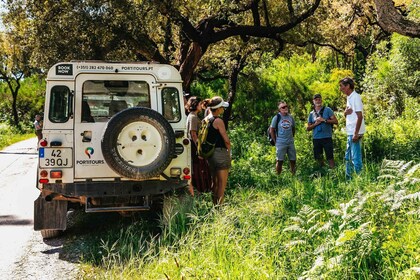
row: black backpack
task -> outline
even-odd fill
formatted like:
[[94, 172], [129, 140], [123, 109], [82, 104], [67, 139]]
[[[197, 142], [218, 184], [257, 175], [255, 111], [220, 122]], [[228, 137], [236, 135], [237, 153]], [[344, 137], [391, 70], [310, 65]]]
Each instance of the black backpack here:
[[[267, 130], [267, 138], [270, 144], [270, 145], [274, 146], [275, 144], [274, 138], [273, 140], [270, 133], [270, 125]], [[277, 131], [278, 125], [281, 119], [281, 114], [279, 113], [278, 112], [277, 117], [275, 129], [276, 136], [277, 135]]]

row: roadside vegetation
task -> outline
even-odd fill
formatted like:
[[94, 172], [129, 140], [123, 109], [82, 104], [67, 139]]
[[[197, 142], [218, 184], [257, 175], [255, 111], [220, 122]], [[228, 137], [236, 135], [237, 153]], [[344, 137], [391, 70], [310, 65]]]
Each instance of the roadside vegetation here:
[[6, 123], [0, 123], [0, 150], [14, 143], [34, 137], [35, 137], [35, 134], [29, 130], [25, 132], [23, 132], [13, 127], [12, 127]]
[[[344, 99], [337, 91], [337, 81], [347, 71], [338, 69], [326, 70], [325, 64], [312, 64], [307, 57], [293, 57], [287, 60], [280, 59], [261, 69], [256, 82], [249, 78], [239, 86], [236, 115], [229, 131], [233, 146], [233, 167], [230, 174], [225, 205], [213, 208], [209, 194], [203, 194], [193, 197], [184, 196], [168, 199], [160, 217], [155, 219], [133, 218], [100, 226], [99, 234], [82, 233], [66, 244], [66, 251], [77, 250], [82, 256], [81, 277], [87, 279], [238, 279], [418, 279], [420, 272], [420, 122], [418, 91], [407, 91], [401, 96], [400, 105], [404, 108], [399, 114], [392, 98], [383, 103], [371, 100], [384, 98], [383, 93], [393, 87], [394, 79], [385, 79], [379, 84], [366, 83], [375, 75], [387, 76], [391, 73], [378, 64], [370, 69], [364, 83], [366, 111], [367, 127], [363, 150], [365, 161], [363, 174], [347, 182], [344, 175], [345, 122], [341, 112]], [[305, 99], [314, 92], [321, 92], [330, 106], [335, 108], [340, 124], [334, 129], [336, 169], [330, 170], [318, 167], [313, 160], [311, 136], [305, 129], [307, 113], [310, 107], [295, 100]], [[298, 171], [294, 178], [286, 167], [282, 176], [275, 175], [275, 148], [269, 145], [263, 133], [273, 112], [261, 111], [261, 107], [275, 110], [275, 102], [282, 98], [292, 104], [292, 113], [298, 116], [296, 137]], [[196, 84], [198, 90], [207, 93], [223, 92], [223, 88], [213, 85]], [[247, 92], [252, 91], [258, 96], [268, 96], [265, 98], [248, 100]], [[287, 88], [293, 88], [294, 96], [287, 95]], [[402, 63], [386, 57], [387, 63]]]
[[[160, 216], [139, 215], [123, 218], [112, 214], [76, 215], [77, 229], [67, 228], [63, 258], [81, 261], [80, 279], [420, 279], [420, 40], [417, 34], [407, 37], [386, 31], [376, 22], [378, 5], [387, 1], [360, 0], [325, 1], [185, 1], [180, 5], [171, 5], [177, 1], [119, 1], [85, 1], [60, 3], [12, 0], [4, 4], [7, 10], [2, 17], [5, 30], [0, 38], [0, 148], [33, 135], [33, 116], [43, 112], [46, 70], [57, 62], [84, 59], [123, 61], [151, 60], [180, 66], [185, 91], [203, 98], [219, 95], [233, 104], [225, 114], [229, 124], [233, 161], [224, 205], [214, 208], [209, 194], [168, 198]], [[346, 98], [338, 91], [338, 81], [345, 76], [354, 77], [363, 99], [367, 131], [363, 139], [364, 171], [348, 182], [344, 177], [345, 123], [343, 112]], [[319, 168], [313, 159], [311, 135], [305, 129], [314, 93], [321, 93], [325, 104], [333, 109], [340, 123], [333, 129], [336, 166], [334, 170]], [[296, 122], [297, 174], [291, 177], [287, 163], [281, 176], [275, 174], [275, 148], [267, 143], [265, 132], [280, 100], [288, 102]], [[419, 19], [419, 0], [402, 0], [397, 2], [402, 17], [415, 22]], [[267, 27], [278, 27], [279, 33], [266, 32]], [[298, 22], [295, 17], [302, 14], [306, 17]], [[243, 33], [235, 33], [238, 26]]]

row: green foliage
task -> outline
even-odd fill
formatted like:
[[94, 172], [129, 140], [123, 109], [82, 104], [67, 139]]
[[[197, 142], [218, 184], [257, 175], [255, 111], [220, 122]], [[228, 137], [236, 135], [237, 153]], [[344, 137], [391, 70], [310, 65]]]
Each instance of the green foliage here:
[[338, 88], [338, 83], [341, 78], [351, 75], [351, 71], [340, 69], [333, 69], [330, 71], [327, 66], [319, 61], [311, 62], [309, 55], [293, 55], [289, 58], [280, 57], [271, 61], [268, 65], [257, 68], [245, 68], [246, 76], [240, 78], [238, 85], [238, 90], [234, 113], [237, 117], [233, 119], [242, 122], [252, 121], [261, 123], [270, 119], [277, 111], [277, 101], [284, 100], [290, 105], [292, 115], [297, 119], [306, 120], [312, 105], [312, 96], [316, 93], [322, 93], [324, 100], [324, 104], [334, 109], [343, 108], [345, 99], [342, 96]]
[[412, 98], [406, 98], [404, 103], [406, 108], [402, 116], [398, 117], [395, 119], [390, 119], [384, 116], [368, 123], [366, 136], [364, 140], [364, 144], [367, 157], [371, 160], [379, 161], [385, 158], [394, 159], [417, 160], [420, 158], [420, 132], [418, 128], [420, 127], [420, 112], [418, 103]]
[[394, 34], [389, 42], [383, 42], [377, 46], [378, 50], [375, 53], [368, 61], [366, 72], [362, 83], [364, 92], [365, 104], [368, 120], [386, 117], [392, 119], [403, 114], [405, 107], [405, 99], [409, 97], [415, 98], [418, 103], [420, 82], [420, 59], [418, 55], [418, 51], [420, 47], [420, 40], [406, 37], [400, 35]]
[[[21, 86], [17, 100], [17, 104], [18, 114], [22, 130], [28, 132], [33, 130], [33, 123], [35, 115], [39, 114], [43, 115], [44, 108], [45, 88], [46, 84], [43, 75], [32, 75], [32, 76], [21, 81]], [[0, 83], [0, 122], [11, 123], [13, 119], [11, 107], [12, 101], [12, 97], [7, 87], [6, 83]]]
[[9, 125], [10, 124], [4, 123], [0, 123], [0, 150], [14, 143], [18, 142], [22, 140], [28, 139], [32, 137], [36, 137], [34, 132], [23, 133], [16, 128]]

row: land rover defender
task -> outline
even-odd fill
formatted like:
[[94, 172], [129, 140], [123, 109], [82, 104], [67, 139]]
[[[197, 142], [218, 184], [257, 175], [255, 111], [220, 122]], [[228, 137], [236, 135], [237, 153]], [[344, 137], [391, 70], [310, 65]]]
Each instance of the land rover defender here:
[[40, 190], [40, 195], [34, 203], [34, 230], [40, 230], [44, 238], [54, 237], [67, 228], [67, 213], [70, 207], [78, 206], [83, 207], [86, 212], [126, 212], [159, 209], [164, 196], [177, 190], [184, 189], [189, 185], [191, 168], [190, 145], [186, 132], [186, 117], [184, 113], [182, 83], [179, 72], [173, 66], [153, 63], [118, 63], [87, 61], [57, 63], [48, 71], [42, 137], [38, 144], [39, 161], [37, 175], [37, 186]]

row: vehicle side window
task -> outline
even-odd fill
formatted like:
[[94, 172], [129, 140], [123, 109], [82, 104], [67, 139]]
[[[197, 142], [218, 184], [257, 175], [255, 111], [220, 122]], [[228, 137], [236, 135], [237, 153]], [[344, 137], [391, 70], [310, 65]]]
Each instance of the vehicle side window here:
[[181, 119], [180, 101], [179, 97], [179, 93], [177, 89], [175, 88], [167, 87], [169, 88], [163, 88], [162, 91], [162, 100], [163, 104], [162, 105], [163, 111], [162, 113], [165, 118], [170, 122], [179, 122]]
[[50, 98], [49, 113], [49, 120], [54, 123], [63, 123], [68, 121], [69, 117], [70, 108], [69, 107], [70, 93], [70, 89], [65, 86], [54, 86], [51, 90]]

